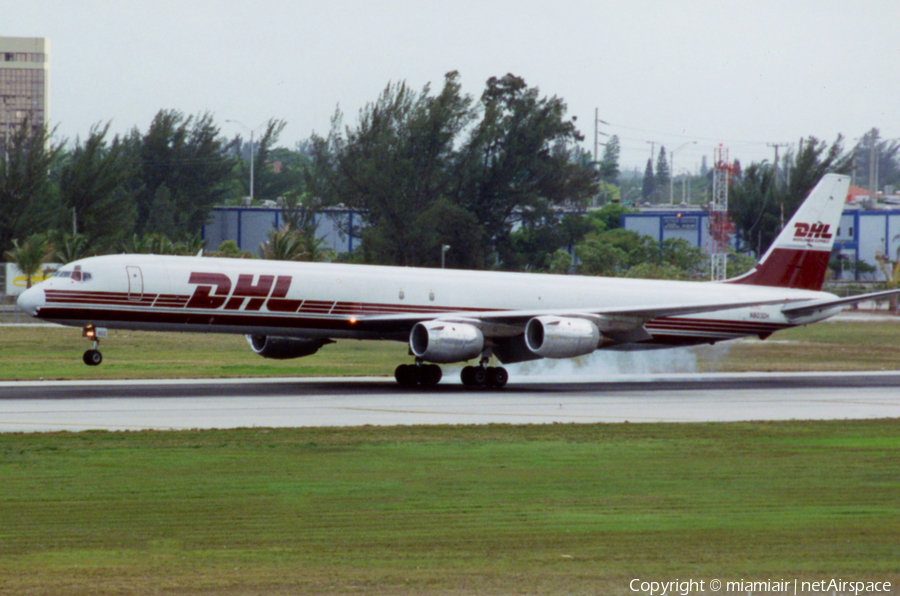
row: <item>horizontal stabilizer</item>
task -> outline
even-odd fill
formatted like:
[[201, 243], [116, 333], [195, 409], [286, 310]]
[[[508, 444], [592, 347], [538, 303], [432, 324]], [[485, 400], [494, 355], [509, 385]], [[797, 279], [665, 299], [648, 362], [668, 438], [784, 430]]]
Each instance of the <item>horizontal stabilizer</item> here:
[[888, 298], [894, 295], [900, 295], [900, 289], [889, 290], [837, 299], [810, 302], [786, 306], [782, 309], [782, 313], [791, 318], [800, 318], [813, 315], [836, 307], [856, 304], [866, 301]]

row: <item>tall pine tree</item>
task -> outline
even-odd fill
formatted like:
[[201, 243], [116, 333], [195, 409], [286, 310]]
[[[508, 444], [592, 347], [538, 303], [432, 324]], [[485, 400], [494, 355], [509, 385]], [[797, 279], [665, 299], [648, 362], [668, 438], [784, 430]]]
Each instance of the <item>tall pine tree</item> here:
[[668, 195], [671, 181], [670, 169], [666, 154], [665, 147], [661, 146], [660, 152], [658, 156], [656, 170], [656, 188], [657, 200], [661, 202], [668, 199]]
[[599, 172], [601, 180], [611, 184], [617, 184], [620, 172], [619, 165], [619, 156], [620, 150], [619, 141], [617, 135], [612, 135], [606, 144], [602, 158], [599, 164]]
[[648, 201], [654, 197], [656, 188], [656, 177], [654, 176], [652, 158], [648, 158], [647, 164], [643, 178], [642, 193], [642, 197], [644, 201]]

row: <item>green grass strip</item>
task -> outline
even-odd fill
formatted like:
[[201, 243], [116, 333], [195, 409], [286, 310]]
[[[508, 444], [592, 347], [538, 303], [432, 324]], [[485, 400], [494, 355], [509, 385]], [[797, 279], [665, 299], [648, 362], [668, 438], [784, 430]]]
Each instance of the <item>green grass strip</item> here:
[[626, 594], [630, 579], [764, 580], [776, 578], [895, 580], [900, 576], [900, 437], [897, 420], [704, 424], [410, 427], [337, 429], [254, 429], [184, 432], [0, 434], [0, 594]]
[[[308, 357], [283, 361], [263, 359], [252, 352], [243, 336], [228, 335], [110, 331], [110, 337], [100, 342], [105, 361], [98, 367], [84, 366], [81, 355], [90, 345], [79, 329], [40, 325], [24, 327], [0, 327], [0, 380], [75, 379], [211, 378], [285, 376], [392, 376], [396, 364], [413, 361], [404, 342], [341, 340]], [[696, 362], [696, 369], [703, 372], [792, 371], [855, 371], [900, 369], [900, 324], [892, 322], [830, 322], [777, 333], [765, 341], [747, 340], [693, 348], [689, 359]], [[684, 354], [683, 350], [654, 352], [647, 357], [660, 363]], [[604, 354], [596, 354], [596, 360], [580, 361], [585, 367], [603, 359]]]

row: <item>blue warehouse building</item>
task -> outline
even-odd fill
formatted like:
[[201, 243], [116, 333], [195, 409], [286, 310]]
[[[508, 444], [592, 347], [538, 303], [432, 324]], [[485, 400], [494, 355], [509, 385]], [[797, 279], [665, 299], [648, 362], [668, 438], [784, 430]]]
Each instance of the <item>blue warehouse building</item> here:
[[[202, 228], [202, 237], [209, 249], [214, 250], [224, 241], [234, 240], [240, 249], [258, 253], [260, 245], [267, 241], [267, 233], [281, 227], [283, 220], [281, 208], [275, 207], [214, 207], [209, 220]], [[316, 214], [317, 236], [324, 239], [325, 246], [339, 253], [352, 251], [357, 241], [349, 231], [354, 229], [357, 233], [362, 220], [359, 214], [351, 210], [335, 208], [326, 210]]]
[[[865, 275], [866, 281], [884, 281], [884, 275], [878, 267], [876, 255], [885, 254], [892, 260], [896, 260], [900, 242], [900, 209], [869, 210], [845, 209], [835, 240], [835, 250], [840, 252], [848, 263], [862, 261], [876, 268], [875, 273]], [[202, 232], [209, 248], [214, 249], [227, 240], [235, 240], [239, 248], [257, 253], [260, 245], [265, 242], [267, 232], [280, 227], [283, 221], [280, 207], [215, 207]], [[622, 227], [651, 237], [660, 242], [669, 238], [681, 238], [705, 250], [709, 247], [708, 214], [700, 209], [660, 209], [622, 215]], [[352, 251], [358, 241], [351, 230], [358, 235], [362, 220], [360, 214], [348, 209], [336, 208], [322, 211], [315, 217], [319, 237], [324, 239], [324, 245], [339, 253]], [[854, 280], [850, 272], [855, 270], [851, 265], [841, 279]], [[735, 248], [740, 250], [740, 245], [736, 241]]]
[[[877, 255], [886, 255], [892, 260], [897, 260], [897, 252], [900, 247], [900, 210], [875, 210], [845, 209], [835, 240], [834, 250], [839, 252], [848, 262], [862, 261], [876, 268], [875, 272], [866, 276], [870, 281], [884, 281], [884, 275], [878, 267]], [[708, 215], [705, 211], [689, 209], [681, 210], [667, 209], [663, 210], [649, 210], [639, 213], [623, 214], [622, 219], [623, 227], [643, 235], [649, 235], [660, 242], [669, 238], [681, 238], [708, 251], [709, 246]], [[848, 270], [843, 279], [853, 279]], [[740, 251], [740, 245], [736, 241], [735, 248]]]

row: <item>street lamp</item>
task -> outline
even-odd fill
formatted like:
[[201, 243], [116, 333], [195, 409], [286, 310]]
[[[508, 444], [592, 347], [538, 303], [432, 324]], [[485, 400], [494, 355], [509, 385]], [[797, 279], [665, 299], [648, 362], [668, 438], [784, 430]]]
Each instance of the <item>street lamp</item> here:
[[684, 143], [670, 153], [670, 205], [674, 204], [673, 198], [673, 194], [674, 166], [674, 160], [675, 152], [691, 144], [697, 144], [697, 141], [692, 141]]
[[441, 268], [443, 269], [445, 266], [445, 257], [446, 253], [450, 250], [451, 246], [446, 244], [444, 244], [443, 246], [442, 244], [441, 259]]
[[252, 203], [254, 196], [254, 161], [255, 163], [254, 154], [254, 133], [263, 127], [266, 123], [260, 125], [254, 129], [252, 129], [241, 122], [236, 120], [226, 120], [227, 123], [233, 123], [240, 126], [249, 132], [250, 138], [250, 198]]

